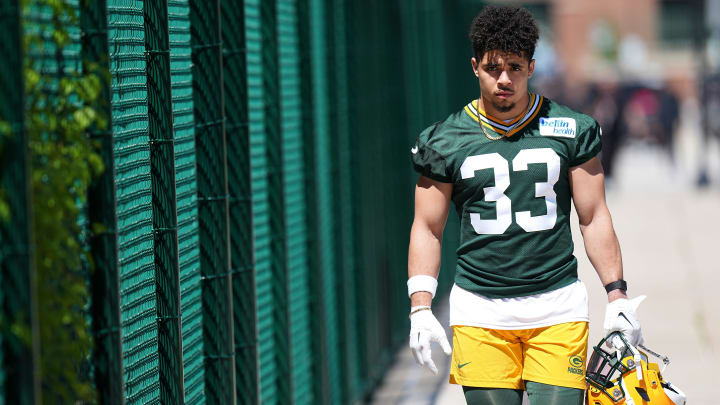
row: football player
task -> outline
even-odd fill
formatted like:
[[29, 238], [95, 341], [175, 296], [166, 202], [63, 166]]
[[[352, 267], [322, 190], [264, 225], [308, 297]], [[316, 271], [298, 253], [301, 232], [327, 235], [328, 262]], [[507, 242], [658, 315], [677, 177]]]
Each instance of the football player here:
[[446, 354], [452, 353], [443, 329], [431, 311], [439, 271], [442, 235], [451, 201], [460, 217], [461, 227], [454, 286], [450, 295], [450, 324], [454, 330], [450, 382], [462, 385], [468, 404], [521, 404], [523, 390], [527, 391], [531, 404], [582, 404], [588, 332], [588, 304], [586, 288], [578, 278], [569, 221], [572, 197], [578, 217], [587, 254], [607, 292], [606, 334], [617, 329], [633, 344], [641, 344], [642, 338], [635, 311], [642, 298], [627, 299], [620, 249], [605, 200], [603, 171], [598, 156], [601, 149], [601, 129], [594, 119], [527, 90], [534, 68], [533, 55], [538, 37], [538, 27], [527, 9], [488, 5], [474, 18], [470, 32], [474, 57], [470, 60], [480, 88], [480, 96], [458, 112], [424, 130], [410, 150], [414, 168], [420, 175], [415, 190], [415, 210], [409, 245], [410, 347], [417, 362], [438, 373], [430, 355], [430, 342], [438, 342]]

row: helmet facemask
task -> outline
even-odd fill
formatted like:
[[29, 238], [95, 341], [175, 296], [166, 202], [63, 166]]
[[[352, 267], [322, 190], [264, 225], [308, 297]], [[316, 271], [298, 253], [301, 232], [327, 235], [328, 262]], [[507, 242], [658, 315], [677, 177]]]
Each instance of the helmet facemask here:
[[[612, 333], [600, 341], [597, 346], [593, 346], [593, 352], [587, 365], [586, 380], [589, 384], [594, 386], [607, 395], [610, 396], [607, 390], [618, 384], [619, 379], [627, 372], [632, 370], [621, 361], [625, 358], [634, 356], [627, 342], [621, 333]], [[604, 348], [605, 341], [616, 336], [624, 343], [622, 349], [615, 349], [607, 352]], [[625, 395], [622, 389], [613, 390], [612, 400], [617, 401], [623, 399]]]

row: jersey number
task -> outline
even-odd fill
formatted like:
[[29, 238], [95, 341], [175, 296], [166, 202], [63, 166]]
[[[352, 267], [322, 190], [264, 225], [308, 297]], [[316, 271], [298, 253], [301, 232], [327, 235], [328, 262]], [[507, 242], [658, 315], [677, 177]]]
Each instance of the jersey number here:
[[[486, 169], [493, 169], [495, 185], [491, 187], [484, 187], [485, 201], [496, 202], [496, 219], [482, 219], [479, 213], [470, 213], [471, 224], [477, 234], [503, 234], [512, 223], [511, 199], [503, 193], [510, 186], [509, 166], [508, 161], [497, 153], [480, 155], [470, 156], [466, 158], [461, 167], [461, 178], [465, 179], [474, 177], [476, 171]], [[531, 232], [553, 229], [557, 218], [556, 192], [552, 189], [559, 178], [560, 168], [560, 158], [551, 148], [542, 148], [538, 149], [525, 149], [520, 151], [512, 161], [513, 171], [522, 171], [527, 170], [530, 163], [546, 163], [548, 173], [547, 182], [535, 183], [535, 198], [545, 198], [547, 210], [546, 214], [539, 216], [532, 216], [530, 211], [523, 211], [515, 212], [516, 223], [526, 231]]]

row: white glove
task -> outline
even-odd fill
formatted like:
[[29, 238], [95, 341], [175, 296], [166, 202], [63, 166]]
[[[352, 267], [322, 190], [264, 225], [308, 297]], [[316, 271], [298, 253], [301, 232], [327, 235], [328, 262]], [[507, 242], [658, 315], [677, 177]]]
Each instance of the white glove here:
[[[431, 342], [438, 342], [446, 355], [450, 355], [452, 351], [444, 330], [440, 323], [435, 317], [430, 309], [418, 311], [410, 316], [411, 325], [409, 345], [417, 363], [428, 368], [433, 374], [437, 375], [438, 371], [431, 357]], [[421, 307], [413, 307], [411, 310], [419, 309]]]
[[[641, 327], [636, 316], [636, 311], [639, 305], [647, 296], [643, 295], [632, 299], [627, 299], [621, 298], [607, 304], [604, 323], [604, 332], [605, 336], [614, 331], [620, 331], [627, 342], [634, 346], [643, 344], [644, 340], [642, 336]], [[609, 341], [605, 341], [608, 347], [613, 347], [613, 343]]]

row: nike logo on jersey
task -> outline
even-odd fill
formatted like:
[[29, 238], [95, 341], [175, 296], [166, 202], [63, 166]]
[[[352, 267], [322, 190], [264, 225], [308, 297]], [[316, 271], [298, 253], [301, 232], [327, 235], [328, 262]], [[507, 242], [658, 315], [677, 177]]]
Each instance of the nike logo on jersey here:
[[457, 367], [459, 369], [460, 369], [471, 363], [472, 362], [465, 362], [467, 363], [458, 364]]
[[540, 117], [539, 124], [540, 135], [545, 136], [552, 136], [574, 138], [576, 134], [576, 123], [575, 119], [566, 117], [556, 118]]
[[419, 150], [417, 146], [415, 146], [411, 148], [411, 153], [413, 154], [417, 154], [418, 150]]

